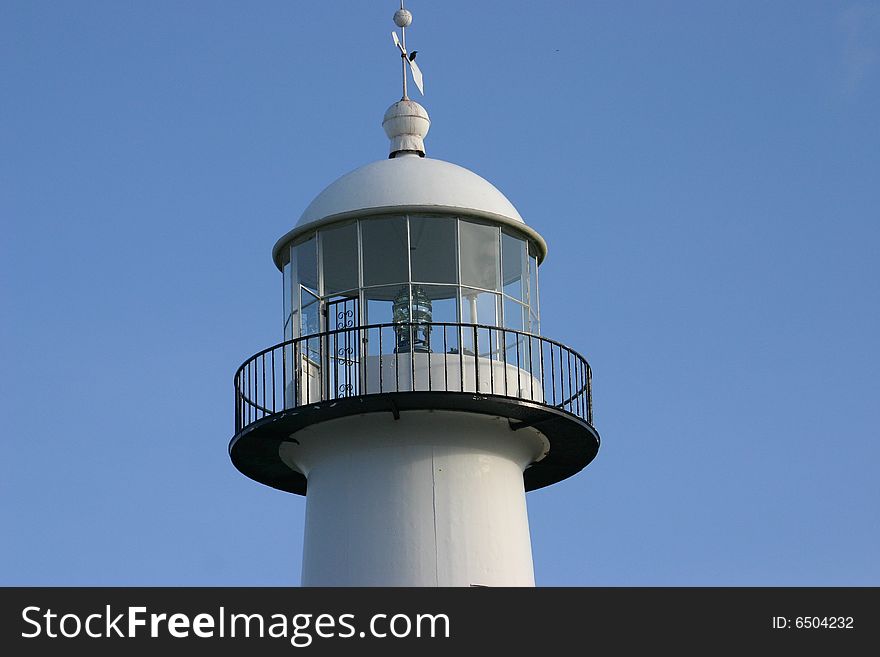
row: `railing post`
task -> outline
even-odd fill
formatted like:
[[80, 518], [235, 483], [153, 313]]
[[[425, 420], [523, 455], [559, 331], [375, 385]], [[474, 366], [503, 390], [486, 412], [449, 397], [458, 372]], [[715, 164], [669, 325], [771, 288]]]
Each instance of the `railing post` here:
[[539, 337], [539, 359], [540, 381], [540, 389], [542, 397], [541, 403], [546, 403], [547, 397], [545, 374], [546, 374], [546, 369], [544, 363], [544, 351], [543, 349], [544, 339]]
[[591, 373], [591, 369], [588, 363], [587, 366], [587, 390], [588, 412], [588, 421], [592, 426], [593, 420], [593, 407], [592, 394]]
[[410, 390], [414, 392], [416, 391], [415, 370], [415, 341], [414, 326], [411, 321], [409, 324], [409, 338], [410, 352], [409, 352], [411, 363], [411, 377]]
[[448, 391], [448, 359], [447, 355], [448, 351], [447, 342], [447, 335], [446, 333], [447, 325], [443, 323], [443, 353], [444, 375], [444, 389]]
[[521, 380], [521, 370], [520, 347], [522, 336], [520, 333], [514, 333], [515, 337], [516, 351], [516, 360], [517, 382], [516, 398], [522, 398], [522, 390], [523, 388]]
[[240, 407], [240, 397], [238, 389], [238, 374], [234, 378], [234, 399], [235, 431], [235, 435], [241, 430]]
[[432, 391], [432, 362], [431, 358], [432, 354], [432, 348], [430, 342], [430, 328], [426, 331], [427, 355], [427, 362], [428, 384], [428, 391]]
[[503, 328], [501, 329], [502, 341], [503, 372], [504, 382], [504, 395], [509, 397], [508, 384], [508, 373], [507, 352], [508, 348], [507, 337], [507, 331]]
[[480, 385], [479, 366], [478, 329], [475, 324], [473, 327], [474, 341], [474, 352], [475, 374], [475, 393], [480, 394]]
[[530, 400], [534, 402], [534, 375], [532, 371], [534, 358], [533, 351], [533, 345], [532, 341], [533, 339], [531, 335], [527, 336], [529, 348], [529, 366], [527, 370], [529, 374], [530, 392]]
[[286, 400], [287, 394], [287, 358], [288, 347], [293, 345], [288, 345], [288, 343], [284, 343], [282, 350], [282, 409], [287, 409], [287, 404]]
[[571, 366], [571, 350], [567, 348], [567, 369], [569, 392], [569, 411], [573, 409], [572, 405], [574, 398], [574, 392], [572, 387]]
[[459, 360], [460, 388], [460, 392], [465, 392], [465, 382], [463, 353], [464, 351], [464, 335], [463, 328], [459, 323], [458, 328], [458, 348]]
[[397, 333], [396, 326], [394, 330], [395, 336], [395, 346], [394, 350], [395, 358], [395, 392], [400, 392], [399, 367], [399, 351], [397, 347]]
[[378, 360], [379, 378], [379, 389], [380, 393], [383, 392], [383, 353], [382, 336], [383, 330], [381, 326], [378, 328], [379, 338]]
[[488, 338], [489, 362], [490, 384], [489, 389], [490, 394], [495, 394], [494, 383], [494, 367], [495, 361], [493, 345], [493, 335], [495, 335], [495, 329], [489, 329], [487, 334]]

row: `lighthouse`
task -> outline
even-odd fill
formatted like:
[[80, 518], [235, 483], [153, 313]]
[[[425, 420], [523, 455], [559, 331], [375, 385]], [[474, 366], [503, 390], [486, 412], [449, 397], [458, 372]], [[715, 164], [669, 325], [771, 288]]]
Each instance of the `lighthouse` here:
[[526, 223], [509, 199], [485, 179], [461, 166], [427, 157], [425, 141], [431, 123], [426, 108], [408, 97], [408, 74], [421, 92], [424, 82], [414, 54], [407, 51], [406, 33], [413, 16], [400, 5], [392, 38], [401, 58], [404, 95], [385, 112], [382, 124], [389, 141], [388, 156], [342, 176], [317, 195], [293, 227], [276, 242], [271, 255], [283, 278], [283, 341], [248, 358], [234, 374], [235, 431], [228, 450], [235, 468], [258, 482], [306, 498], [302, 580], [303, 586], [535, 586], [525, 492], [562, 481], [583, 469], [597, 454], [600, 439], [593, 425], [590, 365], [576, 350], [542, 334], [538, 269], [548, 253], [544, 239]]

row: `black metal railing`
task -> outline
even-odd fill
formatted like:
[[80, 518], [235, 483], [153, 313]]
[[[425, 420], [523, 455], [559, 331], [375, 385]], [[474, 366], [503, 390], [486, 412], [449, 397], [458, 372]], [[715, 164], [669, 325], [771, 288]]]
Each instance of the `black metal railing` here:
[[460, 392], [517, 398], [560, 409], [592, 423], [591, 370], [586, 358], [564, 345], [544, 337], [497, 326], [452, 323], [426, 323], [405, 322], [348, 327], [289, 340], [257, 353], [240, 366], [234, 377], [236, 434], [253, 422], [285, 410], [316, 403], [371, 394], [407, 392]]

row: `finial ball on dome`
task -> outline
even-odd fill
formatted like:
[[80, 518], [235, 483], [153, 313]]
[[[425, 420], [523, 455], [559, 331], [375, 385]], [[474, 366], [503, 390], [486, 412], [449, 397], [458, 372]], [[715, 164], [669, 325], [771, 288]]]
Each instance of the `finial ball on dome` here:
[[404, 9], [400, 9], [395, 12], [393, 18], [394, 22], [397, 26], [402, 28], [409, 27], [412, 22], [412, 14], [408, 10]]
[[388, 137], [391, 141], [390, 154], [392, 158], [402, 154], [415, 154], [425, 157], [424, 137], [429, 133], [430, 121], [427, 111], [417, 102], [408, 99], [404, 99], [393, 104], [386, 112], [383, 119], [383, 127]]

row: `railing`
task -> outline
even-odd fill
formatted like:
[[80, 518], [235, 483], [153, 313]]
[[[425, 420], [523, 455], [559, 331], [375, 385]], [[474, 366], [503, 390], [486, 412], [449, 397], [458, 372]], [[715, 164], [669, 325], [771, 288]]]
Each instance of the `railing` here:
[[290, 409], [315, 403], [373, 394], [407, 392], [460, 392], [510, 397], [557, 408], [592, 423], [591, 370], [585, 358], [573, 350], [553, 340], [523, 332], [495, 326], [451, 323], [389, 323], [339, 329], [297, 338], [263, 350], [244, 362], [235, 373], [235, 434], [257, 420]]

